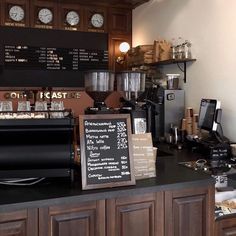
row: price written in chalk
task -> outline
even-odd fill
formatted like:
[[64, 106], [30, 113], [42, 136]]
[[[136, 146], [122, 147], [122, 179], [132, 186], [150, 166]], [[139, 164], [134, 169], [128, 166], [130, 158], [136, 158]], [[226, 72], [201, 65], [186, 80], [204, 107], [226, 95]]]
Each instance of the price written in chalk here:
[[127, 131], [126, 124], [125, 122], [118, 122], [117, 125], [117, 149], [127, 149], [128, 147], [128, 143], [126, 129]]
[[122, 182], [122, 185], [128, 185], [124, 182], [133, 182], [131, 174], [130, 156], [129, 143], [129, 136], [127, 126], [127, 118], [123, 118], [101, 119], [89, 119], [92, 117], [85, 116], [86, 118], [82, 123], [85, 141], [85, 147], [86, 173], [86, 185], [93, 185], [102, 184], [117, 183]]

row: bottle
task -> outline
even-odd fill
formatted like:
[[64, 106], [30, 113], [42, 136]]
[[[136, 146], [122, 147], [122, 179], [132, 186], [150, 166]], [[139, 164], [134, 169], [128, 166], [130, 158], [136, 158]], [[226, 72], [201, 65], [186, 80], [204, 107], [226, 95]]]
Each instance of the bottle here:
[[191, 59], [192, 57], [191, 49], [191, 45], [192, 45], [190, 41], [186, 40], [185, 41], [183, 45], [184, 45], [184, 51], [183, 49], [184, 54], [184, 58], [187, 59]]
[[170, 58], [172, 59], [176, 59], [176, 42], [175, 38], [172, 38], [171, 41], [172, 41], [171, 52]]
[[182, 59], [183, 57], [183, 46], [182, 48], [183, 41], [182, 37], [178, 37], [176, 51], [176, 55], [177, 53], [176, 59]]
[[191, 42], [187, 41], [187, 54], [189, 59], [192, 58], [191, 46], [192, 46]]

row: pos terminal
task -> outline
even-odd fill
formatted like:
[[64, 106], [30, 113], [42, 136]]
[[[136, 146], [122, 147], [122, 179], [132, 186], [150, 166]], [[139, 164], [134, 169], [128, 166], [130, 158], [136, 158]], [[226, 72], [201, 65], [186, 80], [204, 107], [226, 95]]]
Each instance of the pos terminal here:
[[221, 120], [222, 110], [220, 109], [220, 105], [221, 105], [220, 101], [213, 99], [201, 99], [198, 125], [200, 130], [208, 131], [208, 135], [197, 140], [199, 147], [200, 151], [207, 155], [210, 159], [219, 160], [228, 158], [230, 155], [230, 145], [229, 141], [223, 134], [223, 130], [221, 124]]

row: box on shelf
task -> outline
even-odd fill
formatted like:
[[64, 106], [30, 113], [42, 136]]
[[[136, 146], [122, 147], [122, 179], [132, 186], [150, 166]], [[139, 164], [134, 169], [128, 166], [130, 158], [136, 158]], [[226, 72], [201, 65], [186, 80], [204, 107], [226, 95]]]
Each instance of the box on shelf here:
[[137, 65], [148, 64], [153, 62], [153, 45], [140, 45], [138, 46], [133, 48], [129, 51], [128, 56], [128, 65], [130, 66]]
[[153, 56], [154, 54], [153, 58], [154, 62], [163, 61], [165, 60], [169, 60], [171, 57], [171, 48], [172, 44], [166, 40], [154, 40], [154, 51]]
[[168, 41], [164, 39], [160, 39], [162, 40], [154, 40], [154, 44], [152, 45], [140, 45], [131, 49], [128, 53], [128, 59], [127, 57], [128, 62], [128, 66], [135, 66], [145, 64], [149, 64], [155, 62], [161, 61], [168, 60], [171, 58], [171, 48], [172, 44]]

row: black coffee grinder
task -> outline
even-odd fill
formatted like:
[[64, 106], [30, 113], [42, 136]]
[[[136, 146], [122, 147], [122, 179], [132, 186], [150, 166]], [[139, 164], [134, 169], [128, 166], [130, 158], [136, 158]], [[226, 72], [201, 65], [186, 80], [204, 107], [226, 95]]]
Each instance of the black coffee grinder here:
[[104, 101], [114, 90], [114, 78], [115, 76], [113, 72], [105, 70], [92, 70], [85, 72], [85, 90], [88, 95], [94, 100], [94, 105], [93, 107], [89, 107], [85, 110], [85, 114], [102, 114], [113, 113], [111, 109], [107, 107]]
[[141, 72], [133, 71], [123, 71], [121, 72], [116, 74], [117, 82], [117, 90], [123, 93], [123, 97], [121, 100], [122, 104], [122, 108], [120, 109], [120, 113], [129, 113], [131, 118], [132, 132], [132, 133], [136, 134], [145, 133], [147, 132], [147, 123], [146, 112], [145, 103], [138, 103], [137, 100], [140, 93], [140, 92], [144, 92], [145, 88], [145, 80], [146, 76], [145, 73]]

